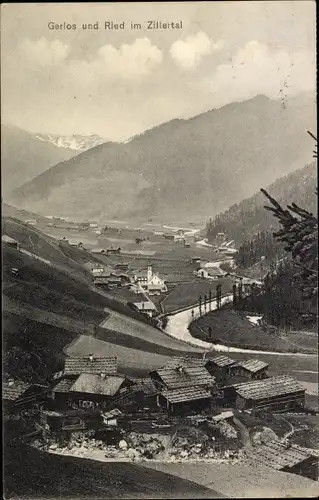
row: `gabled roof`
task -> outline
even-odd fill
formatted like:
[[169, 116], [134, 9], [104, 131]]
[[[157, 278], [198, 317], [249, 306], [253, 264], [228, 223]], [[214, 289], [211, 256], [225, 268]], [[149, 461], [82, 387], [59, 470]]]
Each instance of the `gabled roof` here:
[[172, 368], [176, 368], [182, 366], [187, 366], [191, 367], [198, 366], [205, 367], [207, 360], [203, 359], [202, 357], [198, 358], [194, 358], [187, 356], [183, 357], [177, 356], [173, 356], [168, 360], [162, 368], [165, 369]]
[[246, 461], [253, 463], [255, 465], [267, 466], [277, 470], [281, 470], [287, 467], [292, 467], [313, 456], [310, 452], [296, 445], [289, 445], [277, 440], [276, 441], [272, 441], [257, 447], [245, 450]]
[[164, 390], [161, 395], [171, 403], [175, 403], [191, 401], [203, 399], [207, 399], [211, 397], [211, 393], [207, 390], [206, 390], [201, 387], [185, 387], [171, 390]]
[[290, 376], [285, 375], [283, 376], [271, 377], [266, 379], [239, 384], [234, 386], [238, 394], [246, 399], [259, 400], [267, 398], [300, 392], [305, 390], [303, 386]]
[[78, 375], [82, 373], [97, 374], [103, 373], [109, 375], [117, 375], [117, 357], [93, 357], [93, 361], [90, 360], [88, 356], [86, 357], [67, 357], [65, 361], [64, 371], [64, 375]]
[[148, 301], [140, 302], [134, 302], [134, 306], [141, 311], [144, 310], [151, 310], [155, 311], [157, 310], [156, 307], [153, 302], [149, 301]]
[[214, 384], [215, 380], [204, 367], [200, 366], [194, 367], [186, 366], [178, 368], [173, 369], [160, 369], [156, 371], [162, 380], [165, 386], [169, 389], [175, 389], [183, 387], [206, 386], [210, 386]]
[[53, 387], [53, 391], [59, 393], [66, 393], [70, 392], [70, 390], [74, 382], [74, 379], [62, 379]]
[[208, 359], [207, 362], [212, 362], [218, 366], [219, 367], [224, 367], [234, 365], [236, 364], [236, 361], [226, 356], [220, 355], [221, 356], [216, 356]]
[[239, 361], [237, 365], [244, 369], [253, 373], [255, 373], [263, 369], [268, 368], [269, 364], [259, 360], [255, 359], [248, 359], [250, 360]]
[[32, 385], [32, 384], [27, 383], [15, 380], [11, 381], [3, 382], [2, 387], [2, 398], [5, 400], [15, 401], [16, 400], [24, 394]]
[[156, 387], [153, 381], [150, 377], [146, 377], [148, 378], [133, 379], [134, 384], [133, 389], [133, 390], [138, 392], [142, 392], [146, 395], [148, 395], [157, 394], [159, 391]]
[[125, 377], [113, 376], [107, 376], [103, 378], [99, 375], [94, 374], [82, 373], [76, 380], [70, 388], [70, 392], [76, 392], [92, 394], [99, 394], [109, 396], [115, 395], [121, 386], [125, 379]]

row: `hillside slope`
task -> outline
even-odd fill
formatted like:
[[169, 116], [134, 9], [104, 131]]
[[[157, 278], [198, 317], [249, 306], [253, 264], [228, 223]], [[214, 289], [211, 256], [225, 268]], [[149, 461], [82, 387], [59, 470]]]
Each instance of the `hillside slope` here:
[[[277, 229], [278, 223], [273, 214], [266, 210], [263, 206], [270, 204], [261, 191], [237, 204], [232, 205], [228, 210], [220, 214], [207, 225], [207, 236], [209, 241], [213, 242], [218, 233], [222, 232], [226, 233], [228, 239], [234, 239], [237, 245], [252, 237], [261, 231], [273, 231]], [[315, 193], [317, 182], [317, 171], [316, 162], [312, 163], [290, 174], [280, 178], [270, 185], [265, 188], [283, 207], [294, 202], [304, 208], [316, 214], [317, 206], [317, 199]], [[260, 188], [265, 187], [260, 182]]]
[[55, 145], [48, 142], [44, 142], [25, 131], [13, 126], [1, 125], [1, 165], [2, 195], [6, 198], [11, 191], [27, 182], [59, 162], [69, 159], [77, 153], [68, 148], [60, 148]]
[[216, 110], [212, 110], [187, 120], [174, 120], [149, 130], [125, 143], [107, 143], [89, 150], [66, 162], [58, 164], [16, 190], [10, 198], [13, 204], [40, 213], [53, 213], [57, 215], [101, 218], [112, 217], [146, 217], [155, 216], [159, 219], [186, 221], [191, 217], [203, 220], [254, 193], [260, 186], [269, 184], [279, 176], [290, 172], [305, 164], [309, 159], [310, 139], [305, 130], [315, 127], [315, 105], [313, 97], [307, 95], [290, 99], [288, 107], [283, 108], [280, 102], [261, 96], [239, 103], [233, 103]]

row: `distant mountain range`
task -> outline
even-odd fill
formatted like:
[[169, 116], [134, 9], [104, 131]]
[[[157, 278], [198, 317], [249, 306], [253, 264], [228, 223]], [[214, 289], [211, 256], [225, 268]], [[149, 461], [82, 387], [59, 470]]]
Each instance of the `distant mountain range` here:
[[95, 134], [86, 136], [77, 134], [72, 135], [68, 136], [49, 134], [37, 134], [36, 138], [42, 141], [50, 143], [60, 148], [65, 148], [70, 149], [74, 151], [82, 152], [106, 142], [106, 139], [100, 136]]
[[[255, 236], [258, 232], [265, 231], [275, 231], [278, 227], [277, 219], [268, 211], [264, 208], [265, 204], [269, 207], [270, 203], [262, 193], [258, 192], [253, 196], [237, 204], [232, 205], [229, 209], [215, 217], [207, 226], [207, 236], [209, 241], [213, 242], [218, 233], [226, 233], [228, 239], [233, 239], [237, 245], [241, 244], [244, 240], [250, 239]], [[289, 205], [293, 202], [313, 213], [317, 212], [317, 197], [315, 193], [317, 182], [317, 167], [315, 162], [312, 163], [296, 171], [277, 180], [269, 186], [264, 186], [268, 193], [272, 196], [280, 203], [283, 208]]]
[[54, 145], [38, 139], [33, 135], [16, 127], [8, 125], [1, 125], [1, 166], [2, 196], [6, 197], [12, 190], [21, 186], [35, 177], [58, 163], [69, 159], [76, 154], [74, 151], [68, 148], [62, 149]]
[[281, 102], [258, 96], [248, 101], [233, 103], [186, 120], [177, 119], [156, 127], [123, 143], [108, 142], [88, 150], [47, 170], [14, 191], [6, 201], [31, 211], [40, 213], [89, 218], [149, 218], [182, 222], [197, 217], [203, 221], [226, 209], [231, 205], [254, 194], [261, 187], [267, 185], [276, 179], [305, 165], [311, 157], [312, 142], [305, 130], [314, 130], [316, 125], [316, 113], [315, 98], [309, 94], [289, 99], [287, 106], [283, 107]]

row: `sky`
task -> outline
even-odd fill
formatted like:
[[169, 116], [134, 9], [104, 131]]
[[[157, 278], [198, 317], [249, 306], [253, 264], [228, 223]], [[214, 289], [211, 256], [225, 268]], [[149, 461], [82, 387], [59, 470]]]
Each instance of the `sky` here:
[[[121, 141], [152, 127], [175, 118], [187, 118], [214, 108], [218, 108], [231, 102], [245, 100], [260, 94], [277, 99], [283, 91], [288, 97], [316, 89], [315, 2], [306, 0], [282, 1], [268, 1], [125, 3], [1, 4], [1, 94], [2, 122], [14, 125], [33, 133], [74, 134], [98, 134], [108, 140]], [[182, 23], [182, 29], [147, 29], [148, 21]], [[104, 29], [106, 21], [125, 25], [122, 29]], [[97, 24], [99, 29], [84, 30], [82, 24]], [[131, 29], [131, 23], [140, 24], [142, 29]], [[75, 25], [75, 29], [66, 29], [67, 24]]]

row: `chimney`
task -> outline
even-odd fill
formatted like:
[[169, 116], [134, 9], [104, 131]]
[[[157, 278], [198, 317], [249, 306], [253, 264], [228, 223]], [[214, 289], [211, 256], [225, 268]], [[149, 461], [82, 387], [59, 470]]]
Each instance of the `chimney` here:
[[92, 353], [90, 354], [89, 355], [89, 361], [92, 362], [94, 361], [94, 357]]

